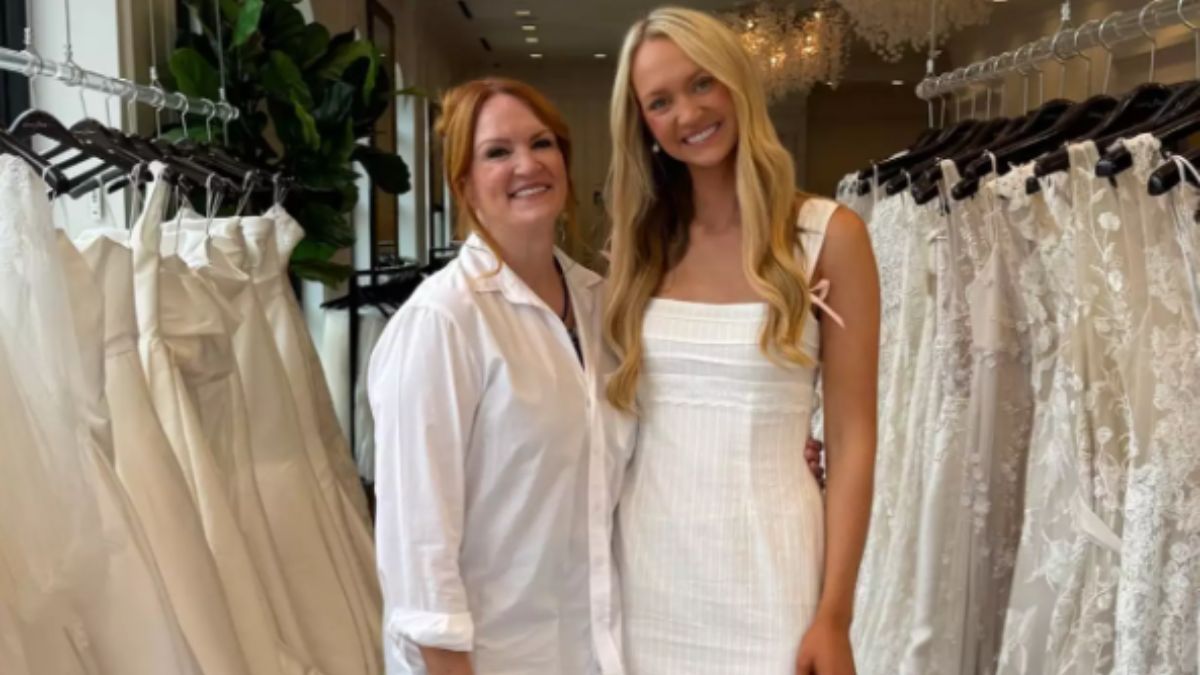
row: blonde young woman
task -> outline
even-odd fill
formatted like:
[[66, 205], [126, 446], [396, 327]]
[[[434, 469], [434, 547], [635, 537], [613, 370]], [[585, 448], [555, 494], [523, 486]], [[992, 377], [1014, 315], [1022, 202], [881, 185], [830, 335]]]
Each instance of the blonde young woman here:
[[[609, 193], [613, 230], [605, 335], [621, 360], [606, 389], [612, 405], [638, 415], [635, 450], [620, 492], [615, 547], [621, 588], [626, 666], [630, 675], [841, 675], [855, 672], [849, 638], [853, 591], [869, 518], [875, 445], [875, 396], [879, 317], [878, 278], [865, 226], [852, 212], [795, 189], [793, 163], [770, 123], [761, 82], [735, 36], [710, 15], [663, 7], [631, 27], [621, 53], [612, 100], [613, 161]], [[824, 496], [804, 462], [818, 364], [822, 369], [829, 484]]]

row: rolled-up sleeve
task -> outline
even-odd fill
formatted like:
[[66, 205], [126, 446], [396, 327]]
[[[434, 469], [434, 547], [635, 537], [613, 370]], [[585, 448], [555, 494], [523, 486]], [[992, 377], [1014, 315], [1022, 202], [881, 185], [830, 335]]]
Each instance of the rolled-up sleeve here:
[[385, 602], [384, 636], [390, 648], [403, 650], [403, 643], [461, 651], [471, 651], [475, 628], [460, 571], [460, 548], [464, 525], [465, 459], [475, 413], [482, 391], [483, 376], [476, 367], [477, 360], [452, 319], [435, 308], [406, 306], [389, 323], [372, 354], [368, 378], [368, 394], [374, 419], [377, 457], [377, 561]]

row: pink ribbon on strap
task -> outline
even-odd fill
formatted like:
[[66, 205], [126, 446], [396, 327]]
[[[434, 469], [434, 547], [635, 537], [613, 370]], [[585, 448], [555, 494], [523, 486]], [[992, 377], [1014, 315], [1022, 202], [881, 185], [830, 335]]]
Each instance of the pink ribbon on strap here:
[[835, 312], [831, 309], [825, 301], [829, 293], [831, 286], [828, 279], [822, 279], [810, 288], [810, 298], [812, 303], [818, 307], [841, 328], [845, 328], [845, 324], [842, 318]]

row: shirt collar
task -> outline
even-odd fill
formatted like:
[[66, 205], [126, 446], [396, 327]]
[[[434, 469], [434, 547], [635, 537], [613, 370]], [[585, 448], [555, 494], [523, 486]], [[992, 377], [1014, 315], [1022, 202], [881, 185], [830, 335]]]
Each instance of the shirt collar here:
[[[510, 302], [524, 304], [543, 304], [533, 291], [507, 265], [500, 265], [499, 271], [495, 272], [499, 263], [498, 259], [486, 242], [474, 232], [463, 244], [458, 255], [464, 270], [468, 275], [474, 292], [500, 292]], [[600, 276], [572, 259], [556, 246], [555, 253], [569, 286], [577, 291], [590, 290], [603, 280]]]

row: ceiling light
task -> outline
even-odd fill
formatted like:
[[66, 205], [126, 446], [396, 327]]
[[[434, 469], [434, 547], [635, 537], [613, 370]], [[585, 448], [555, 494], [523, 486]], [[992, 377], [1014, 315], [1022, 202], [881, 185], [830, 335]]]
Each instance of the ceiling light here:
[[515, 16], [520, 17], [530, 17], [533, 13], [527, 9], [519, 9], [514, 12]]
[[530, 54], [530, 58], [535, 59], [542, 59], [544, 54], [540, 53], [536, 53], [536, 52]]
[[522, 24], [522, 30], [527, 31], [536, 31], [538, 27], [534, 24]]
[[529, 36], [524, 39], [527, 44], [536, 44], [539, 42], [539, 38], [535, 36]]
[[904, 85], [904, 80], [900, 80], [896, 79], [898, 80], [893, 80], [892, 79], [891, 84], [896, 86], [900, 86]]
[[607, 54], [598, 52], [593, 55], [595, 59], [603, 59], [607, 58]]

